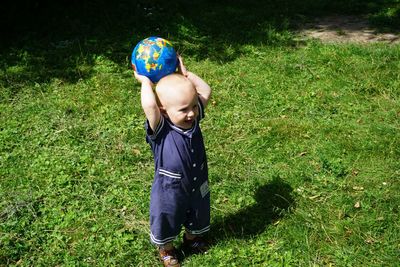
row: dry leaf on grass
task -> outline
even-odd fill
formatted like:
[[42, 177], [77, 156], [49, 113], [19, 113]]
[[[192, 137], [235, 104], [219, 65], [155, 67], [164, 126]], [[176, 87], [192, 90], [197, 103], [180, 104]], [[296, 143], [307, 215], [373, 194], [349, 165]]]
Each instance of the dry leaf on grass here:
[[364, 187], [360, 186], [355, 186], [354, 185], [353, 190], [360, 191], [364, 190]]

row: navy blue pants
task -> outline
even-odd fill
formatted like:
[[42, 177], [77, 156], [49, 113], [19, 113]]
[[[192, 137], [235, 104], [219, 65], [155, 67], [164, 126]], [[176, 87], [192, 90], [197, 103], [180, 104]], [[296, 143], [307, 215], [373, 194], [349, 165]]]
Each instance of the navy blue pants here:
[[150, 237], [153, 244], [162, 245], [173, 241], [179, 234], [183, 225], [190, 234], [199, 235], [209, 231], [210, 227], [210, 194], [208, 188], [208, 183], [207, 179], [195, 184], [185, 183], [185, 177], [179, 179], [161, 175], [157, 175], [154, 180], [151, 191], [150, 212], [150, 228], [151, 232]]

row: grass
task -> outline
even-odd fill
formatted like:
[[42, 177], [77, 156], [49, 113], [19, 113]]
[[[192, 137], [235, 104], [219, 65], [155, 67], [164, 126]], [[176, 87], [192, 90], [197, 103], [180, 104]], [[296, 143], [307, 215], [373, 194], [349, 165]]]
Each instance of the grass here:
[[[212, 196], [212, 236], [214, 244], [208, 254], [186, 257], [184, 266], [396, 266], [399, 256], [400, 124], [400, 47], [382, 44], [366, 45], [330, 45], [312, 41], [300, 45], [292, 40], [291, 21], [298, 16], [282, 4], [273, 2], [286, 16], [260, 21], [260, 5], [244, 10], [240, 0], [225, 9], [219, 4], [207, 5], [203, 2], [172, 7], [182, 12], [181, 17], [169, 17], [158, 33], [175, 41], [186, 60], [188, 68], [203, 77], [213, 87], [213, 98], [202, 125], [208, 155]], [[144, 116], [140, 106], [139, 86], [134, 80], [125, 58], [138, 38], [151, 34], [159, 22], [153, 21], [132, 40], [129, 27], [137, 25], [134, 19], [128, 17], [126, 25], [117, 19], [120, 14], [109, 11], [106, 23], [119, 25], [107, 37], [95, 28], [91, 36], [89, 22], [104, 23], [91, 12], [88, 17], [80, 17], [83, 26], [72, 39], [66, 30], [44, 37], [38, 27], [26, 37], [29, 45], [18, 39], [2, 49], [0, 81], [0, 265], [45, 266], [65, 265], [100, 266], [159, 266], [148, 236], [148, 208], [153, 166], [150, 150], [144, 139]], [[222, 12], [242, 15], [243, 31], [230, 25], [230, 19], [218, 16]], [[196, 5], [206, 11], [202, 17], [195, 17], [190, 5]], [[375, 18], [389, 7], [371, 8]], [[231, 42], [220, 32], [224, 27], [234, 36]], [[163, 4], [158, 4], [151, 8], [152, 13], [162, 12]], [[347, 6], [339, 1], [339, 9], [329, 6], [332, 13]], [[325, 1], [314, 1], [312, 5], [327, 5]], [[275, 26], [283, 21], [288, 21], [284, 28]]]

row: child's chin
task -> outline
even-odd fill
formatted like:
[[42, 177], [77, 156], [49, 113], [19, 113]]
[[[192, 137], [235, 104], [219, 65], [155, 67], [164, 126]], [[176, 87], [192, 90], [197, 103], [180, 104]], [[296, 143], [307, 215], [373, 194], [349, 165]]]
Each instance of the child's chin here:
[[192, 128], [193, 124], [193, 121], [189, 121], [191, 122], [186, 122], [182, 123], [181, 128], [185, 129], [189, 129]]

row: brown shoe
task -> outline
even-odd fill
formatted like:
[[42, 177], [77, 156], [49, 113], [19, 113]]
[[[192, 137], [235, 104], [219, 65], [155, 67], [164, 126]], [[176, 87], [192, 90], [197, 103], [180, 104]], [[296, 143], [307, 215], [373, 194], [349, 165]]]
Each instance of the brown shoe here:
[[163, 263], [164, 267], [180, 267], [180, 265], [176, 254], [175, 249], [170, 250], [160, 249], [159, 248], [159, 253], [160, 259]]

